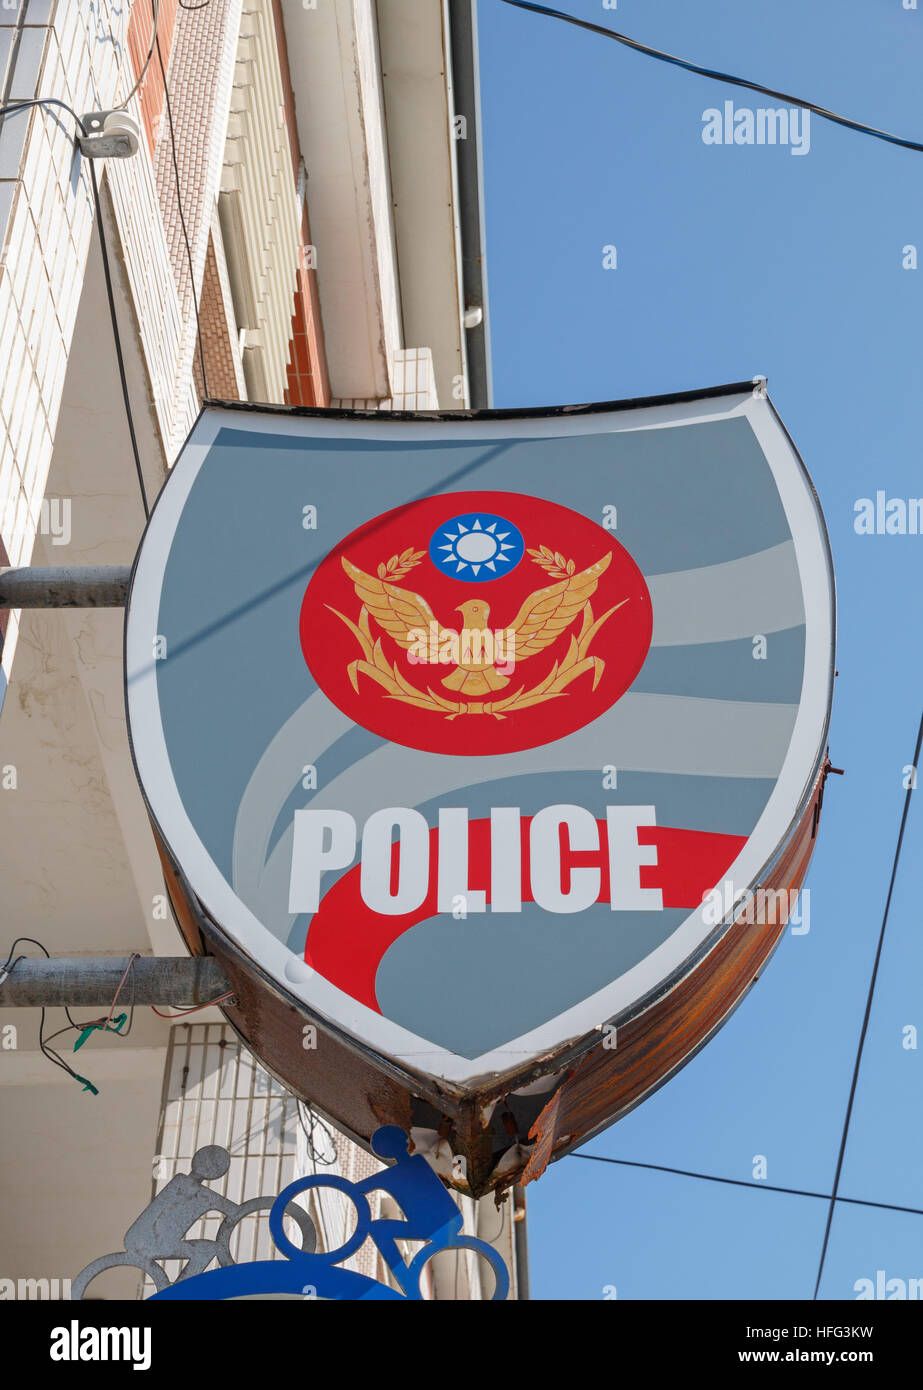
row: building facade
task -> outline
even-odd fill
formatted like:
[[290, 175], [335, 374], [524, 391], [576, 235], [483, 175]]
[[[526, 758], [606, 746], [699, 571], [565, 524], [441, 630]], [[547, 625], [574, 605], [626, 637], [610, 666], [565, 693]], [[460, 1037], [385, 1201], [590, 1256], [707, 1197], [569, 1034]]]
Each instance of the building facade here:
[[[2, 0], [0, 36], [0, 565], [125, 565], [135, 554], [147, 514], [205, 399], [388, 410], [449, 409], [489, 404], [489, 357], [479, 196], [475, 18], [470, 0], [216, 0], [193, 7], [171, 0]], [[161, 1186], [187, 1165], [204, 1130], [232, 1152], [224, 1189], [242, 1199], [270, 1193], [320, 1162], [349, 1177], [368, 1176], [377, 1161], [297, 1104], [242, 1050], [215, 1009], [178, 1022], [139, 1008], [130, 1034], [93, 1031], [74, 1060], [75, 1030], [49, 1044], [98, 1089], [87, 1092], [41, 1047], [36, 1013], [0, 1008], [0, 1296], [59, 1288], [92, 1258], [120, 1247], [125, 1229]], [[4, 960], [17, 935], [32, 938], [53, 956], [182, 955], [130, 755], [123, 708], [122, 615], [116, 610], [49, 610], [0, 613], [3, 642], [0, 682], [0, 830], [4, 864]], [[127, 157], [94, 158], [92, 118], [121, 108], [138, 123], [137, 151]], [[516, 1275], [513, 1208], [466, 1204], [466, 1230], [494, 1241]], [[433, 1297], [487, 1297], [475, 1261], [434, 1258], [429, 1290]], [[94, 1297], [133, 1296], [140, 1288], [137, 1270], [106, 1275]], [[321, 1205], [312, 1212], [322, 1241], [333, 1242], [342, 1211]], [[55, 1009], [43, 1021], [45, 1041], [68, 1021]], [[352, 1267], [376, 1273], [374, 1249], [362, 1249]], [[254, 1220], [254, 1250], [267, 1239]]]

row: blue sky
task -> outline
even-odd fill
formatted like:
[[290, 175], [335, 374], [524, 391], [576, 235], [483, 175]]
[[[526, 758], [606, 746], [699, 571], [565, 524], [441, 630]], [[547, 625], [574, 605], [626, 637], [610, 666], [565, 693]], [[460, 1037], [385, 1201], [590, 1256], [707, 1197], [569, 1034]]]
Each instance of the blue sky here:
[[[809, 151], [800, 157], [784, 146], [708, 146], [702, 140], [705, 109], [778, 104], [648, 59], [606, 39], [492, 0], [479, 0], [487, 239], [495, 403], [502, 408], [616, 399], [716, 385], [761, 374], [814, 479], [829, 527], [837, 577], [839, 633], [831, 757], [848, 775], [828, 781], [821, 832], [810, 873], [811, 931], [785, 937], [766, 973], [722, 1031], [669, 1085], [586, 1147], [586, 1152], [751, 1180], [755, 1155], [766, 1156], [768, 1183], [829, 1193], [903, 803], [903, 769], [912, 759], [923, 691], [920, 609], [923, 535], [857, 536], [853, 522], [858, 497], [923, 497], [920, 409], [923, 349], [923, 157], [811, 118]], [[826, 1202], [566, 1158], [529, 1189], [533, 1297], [543, 1298], [715, 1298], [811, 1298], [823, 1236]], [[923, 140], [918, 78], [923, 65], [923, 13], [892, 0], [777, 0], [763, 6], [732, 0], [622, 0], [611, 10], [597, 0], [558, 0], [558, 7], [681, 56], [792, 92], [871, 125]], [[923, 1051], [904, 1048], [904, 1027], [923, 1029], [921, 810], [913, 797], [841, 1180], [841, 1196], [923, 1208]], [[842, 1203], [836, 1211], [820, 1297], [852, 1299], [859, 1278], [923, 1278], [923, 1217]], [[901, 266], [907, 245], [917, 246], [921, 270]], [[618, 269], [602, 269], [604, 246], [617, 247]]]

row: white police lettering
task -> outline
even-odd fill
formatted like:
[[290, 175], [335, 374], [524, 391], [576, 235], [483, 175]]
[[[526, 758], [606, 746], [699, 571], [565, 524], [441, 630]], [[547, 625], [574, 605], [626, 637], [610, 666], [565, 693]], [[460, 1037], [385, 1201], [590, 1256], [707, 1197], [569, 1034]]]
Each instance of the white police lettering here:
[[[359, 852], [361, 899], [370, 910], [381, 915], [402, 915], [420, 908], [430, 892], [430, 832], [426, 819], [416, 810], [401, 807], [378, 810], [366, 821], [361, 837], [355, 819], [344, 811], [306, 809], [295, 812], [289, 903], [290, 913], [315, 913], [321, 905], [323, 874], [351, 868]], [[577, 913], [599, 901], [603, 877], [599, 866], [570, 865], [566, 892], [563, 886], [561, 837], [564, 829], [570, 853], [607, 855], [611, 906], [614, 911], [661, 910], [662, 890], [641, 885], [641, 869], [657, 865], [657, 846], [639, 843], [638, 828], [657, 824], [654, 806], [607, 806], [605, 834], [589, 809], [573, 805], [553, 805], [536, 812], [529, 826], [530, 899], [548, 913]], [[490, 902], [484, 889], [469, 886], [471, 850], [468, 808], [454, 807], [439, 810], [435, 878], [438, 913], [449, 913], [462, 900], [467, 913], [522, 911], [522, 822], [519, 808], [492, 808], [490, 815]]]

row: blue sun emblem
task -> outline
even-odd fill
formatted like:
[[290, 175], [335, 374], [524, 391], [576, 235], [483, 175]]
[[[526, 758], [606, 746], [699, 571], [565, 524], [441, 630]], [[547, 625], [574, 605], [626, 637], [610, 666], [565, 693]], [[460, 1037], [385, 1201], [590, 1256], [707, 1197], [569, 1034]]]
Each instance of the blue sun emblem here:
[[511, 572], [522, 560], [524, 552], [524, 539], [518, 528], [504, 518], [485, 512], [454, 516], [433, 534], [429, 547], [430, 559], [442, 573], [459, 580], [480, 583], [498, 578]]

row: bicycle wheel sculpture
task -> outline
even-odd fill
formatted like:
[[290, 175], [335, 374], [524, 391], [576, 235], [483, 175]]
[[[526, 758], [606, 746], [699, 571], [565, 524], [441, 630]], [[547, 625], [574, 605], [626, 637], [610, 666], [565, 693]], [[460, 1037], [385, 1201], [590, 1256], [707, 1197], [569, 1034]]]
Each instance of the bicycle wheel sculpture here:
[[[284, 1258], [231, 1265], [182, 1279], [152, 1296], [161, 1300], [217, 1300], [253, 1297], [292, 1296], [323, 1300], [400, 1299], [415, 1301], [421, 1300], [421, 1276], [426, 1263], [437, 1254], [452, 1250], [473, 1251], [488, 1261], [495, 1275], [494, 1302], [508, 1297], [509, 1274], [498, 1252], [485, 1242], [462, 1232], [462, 1213], [422, 1156], [409, 1154], [407, 1134], [397, 1126], [383, 1126], [373, 1135], [373, 1149], [380, 1158], [395, 1160], [391, 1166], [355, 1184], [338, 1175], [313, 1175], [293, 1181], [275, 1199], [270, 1210], [269, 1227], [274, 1243]], [[301, 1211], [292, 1200], [308, 1191], [326, 1188], [342, 1193], [355, 1206], [356, 1227], [341, 1245], [320, 1255], [294, 1245], [284, 1230], [284, 1215]], [[353, 1270], [344, 1269], [340, 1263], [355, 1254], [369, 1238], [374, 1242], [399, 1287], [399, 1291]], [[403, 1220], [373, 1219], [367, 1193], [383, 1189], [396, 1200], [404, 1214]], [[426, 1242], [407, 1265], [397, 1247], [398, 1239]], [[255, 1211], [266, 1199], [257, 1199], [245, 1206]], [[226, 1218], [222, 1231], [239, 1218]], [[219, 1244], [227, 1251], [227, 1240], [219, 1234]]]

